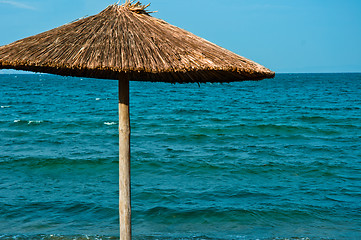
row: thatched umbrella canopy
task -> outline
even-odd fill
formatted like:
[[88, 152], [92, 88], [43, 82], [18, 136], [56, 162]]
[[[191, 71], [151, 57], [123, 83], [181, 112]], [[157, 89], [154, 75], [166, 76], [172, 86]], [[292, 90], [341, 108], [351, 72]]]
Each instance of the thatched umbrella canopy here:
[[0, 47], [0, 68], [7, 68], [50, 73], [68, 76], [76, 76], [109, 79], [130, 79], [135, 81], [182, 82], [225, 82], [269, 78], [274, 77], [274, 72], [254, 62], [229, 51], [186, 31], [171, 25], [162, 20], [152, 17], [138, 4], [138, 8], [128, 3], [122, 6], [112, 5], [96, 15], [76, 21], [37, 35], [20, 40], [5, 46]]
[[127, 0], [123, 5], [112, 5], [96, 15], [84, 18], [40, 34], [0, 47], [0, 69], [14, 69], [50, 73], [59, 75], [109, 79], [119, 80], [119, 185], [120, 233], [121, 239], [130, 239], [130, 152], [129, 141], [130, 137], [129, 110], [129, 80], [178, 83], [199, 82], [228, 82], [248, 80], [257, 80], [274, 77], [275, 73], [264, 67], [254, 62], [229, 51], [186, 31], [153, 17], [145, 10], [147, 6]]

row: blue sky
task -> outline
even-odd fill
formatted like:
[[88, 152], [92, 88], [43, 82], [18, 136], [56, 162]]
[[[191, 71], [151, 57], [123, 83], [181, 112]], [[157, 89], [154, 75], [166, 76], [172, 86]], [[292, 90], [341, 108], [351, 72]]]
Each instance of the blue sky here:
[[[150, 10], [159, 11], [152, 15], [191, 32], [234, 52], [257, 62], [277, 72], [361, 72], [361, 0], [355, 0], [231, 0], [148, 0], [141, 3], [151, 3]], [[62, 25], [84, 16], [97, 14], [109, 5], [119, 0], [13, 0], [0, 0], [0, 45], [4, 45], [19, 39], [39, 33]]]

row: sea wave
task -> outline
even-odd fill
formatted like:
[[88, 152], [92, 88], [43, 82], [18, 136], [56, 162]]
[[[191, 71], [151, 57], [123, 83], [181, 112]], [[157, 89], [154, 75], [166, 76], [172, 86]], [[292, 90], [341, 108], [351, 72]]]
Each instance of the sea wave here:
[[98, 158], [98, 157], [86, 159], [87, 158], [66, 158], [62, 157], [58, 158], [52, 158], [32, 157], [28, 157], [18, 158], [2, 156], [0, 160], [0, 164], [4, 169], [5, 167], [14, 168], [27, 167], [35, 169], [44, 168], [49, 168], [62, 167], [64, 168], [71, 167], [72, 169], [77, 168], [81, 168], [81, 166], [92, 168], [99, 167], [109, 164], [116, 165], [118, 161], [116, 158]]
[[113, 122], [104, 122], [104, 125], [109, 125], [107, 126], [116, 125], [119, 123]]
[[37, 125], [43, 123], [49, 123], [49, 121], [41, 120], [24, 120], [16, 119], [12, 122], [14, 123], [21, 124], [33, 125]]
[[54, 234], [50, 234], [28, 235], [21, 234], [17, 235], [0, 235], [0, 240], [51, 240], [115, 240], [120, 238], [116, 236], [102, 236], [94, 235], [96, 236], [86, 235], [66, 235]]
[[[120, 236], [111, 236], [89, 235], [70, 235], [50, 234], [48, 235], [42, 234], [40, 235], [0, 235], [0, 240], [61, 240], [118, 240]], [[181, 233], [176, 236], [170, 237], [172, 236], [163, 236], [156, 233], [152, 235], [133, 235], [131, 239], [138, 240], [224, 240], [231, 239], [228, 237], [211, 237], [204, 235], [198, 234], [200, 235], [194, 234], [181, 234]], [[330, 239], [328, 238], [318, 238], [298, 237], [283, 237], [261, 238], [249, 238], [243, 235], [234, 235], [230, 237], [235, 240], [287, 240], [315, 240]]]

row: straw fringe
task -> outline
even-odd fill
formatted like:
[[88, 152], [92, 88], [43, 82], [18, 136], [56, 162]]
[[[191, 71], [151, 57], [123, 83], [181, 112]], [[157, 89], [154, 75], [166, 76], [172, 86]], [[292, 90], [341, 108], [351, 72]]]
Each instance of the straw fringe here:
[[133, 1], [128, 1], [122, 5], [111, 5], [100, 13], [31, 37], [23, 39], [5, 46], [0, 46], [0, 68], [7, 68], [51, 73], [68, 76], [76, 76], [111, 79], [128, 79], [138, 81], [187, 82], [227, 82], [249, 80], [256, 80], [274, 77], [274, 72], [254, 62], [229, 51], [190, 33], [146, 14], [135, 14], [146, 9], [150, 5], [142, 5]]
[[122, 6], [125, 8], [129, 9], [129, 10], [137, 13], [144, 14], [154, 13], [157, 11], [146, 11], [145, 9], [149, 7], [150, 5], [150, 3], [146, 5], [143, 5], [138, 1], [135, 3], [134, 4], [135, 0], [126, 0], [126, 1]]

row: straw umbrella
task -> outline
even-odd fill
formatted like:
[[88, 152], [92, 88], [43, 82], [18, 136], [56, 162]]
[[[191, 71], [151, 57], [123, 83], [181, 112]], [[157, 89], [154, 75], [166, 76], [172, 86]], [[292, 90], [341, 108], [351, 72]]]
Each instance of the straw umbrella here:
[[14, 69], [48, 73], [66, 76], [74, 76], [118, 80], [119, 84], [119, 203], [120, 225], [120, 239], [131, 239], [130, 174], [130, 146], [129, 95], [129, 81], [142, 81], [180, 83], [228, 82], [250, 80], [260, 80], [266, 78], [273, 78], [275, 73], [264, 67], [254, 62], [229, 51], [186, 31], [169, 24], [162, 20], [152, 17], [146, 9], [150, 5], [142, 5], [141, 3], [127, 0], [123, 5], [114, 4], [108, 7], [97, 15], [90, 16], [37, 35], [26, 38], [4, 46], [0, 46], [0, 69]]

